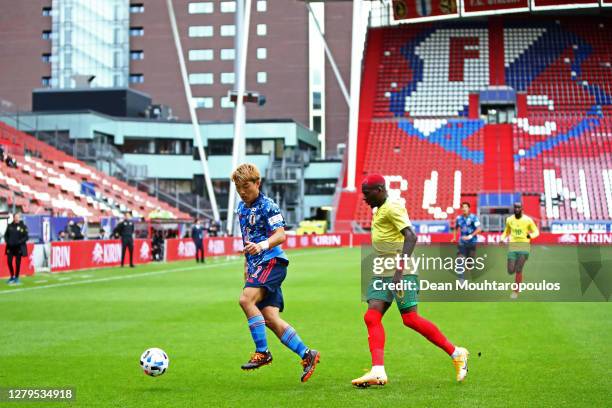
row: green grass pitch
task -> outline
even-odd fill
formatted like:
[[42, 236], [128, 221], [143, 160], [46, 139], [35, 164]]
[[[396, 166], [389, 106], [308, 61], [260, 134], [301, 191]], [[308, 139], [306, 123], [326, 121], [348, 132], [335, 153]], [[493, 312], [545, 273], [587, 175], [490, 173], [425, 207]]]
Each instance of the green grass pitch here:
[[[28, 277], [19, 288], [0, 287], [0, 387], [76, 387], [76, 401], [59, 403], [10, 403], [10, 406], [145, 407], [188, 407], [221, 406], [237, 407], [320, 406], [508, 407], [611, 406], [612, 350], [612, 305], [605, 303], [421, 303], [420, 314], [436, 323], [450, 340], [471, 350], [470, 371], [466, 383], [456, 384], [450, 358], [419, 335], [404, 327], [394, 306], [384, 319], [387, 336], [386, 365], [390, 383], [384, 388], [353, 389], [349, 380], [362, 374], [370, 362], [363, 316], [366, 304], [360, 303], [359, 249], [319, 249], [288, 252], [291, 264], [283, 288], [287, 307], [282, 316], [295, 327], [306, 344], [321, 351], [321, 362], [309, 383], [301, 384], [299, 359], [267, 331], [274, 363], [247, 374], [239, 368], [254, 348], [238, 300], [242, 285], [242, 260], [217, 259], [201, 266], [191, 262], [143, 265], [134, 269], [110, 269]], [[139, 355], [148, 347], [162, 347], [171, 357], [168, 373], [155, 379], [142, 374], [138, 362]], [[527, 281], [538, 271], [529, 262], [524, 273]]]

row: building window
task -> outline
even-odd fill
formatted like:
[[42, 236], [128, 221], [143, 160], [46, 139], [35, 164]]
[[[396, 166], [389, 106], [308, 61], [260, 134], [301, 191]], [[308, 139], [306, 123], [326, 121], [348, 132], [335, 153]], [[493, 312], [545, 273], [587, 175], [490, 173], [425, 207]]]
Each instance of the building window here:
[[41, 58], [42, 62], [47, 63], [49, 63], [51, 60], [51, 54], [49, 53], [45, 53], [41, 55]]
[[313, 130], [316, 132], [321, 133], [322, 127], [322, 120], [321, 116], [313, 116]]
[[235, 25], [221, 25], [220, 30], [220, 35], [223, 36], [234, 36], [235, 34]]
[[51, 16], [52, 7], [43, 7], [42, 10], [42, 16], [48, 17], [46, 16]]
[[129, 31], [129, 35], [133, 37], [137, 37], [145, 35], [144, 34], [144, 28], [142, 27], [130, 27]]
[[213, 26], [190, 26], [188, 30], [188, 33], [189, 37], [212, 37], [213, 35]]
[[191, 73], [193, 74], [189, 74], [189, 83], [193, 85], [209, 85], [214, 83], [213, 73]]
[[258, 0], [257, 3], [257, 11], [260, 12], [266, 12], [267, 10], [267, 1], [265, 0]]
[[130, 74], [129, 78], [129, 82], [133, 84], [142, 83], [144, 82], [144, 75], [142, 74]]
[[222, 108], [233, 108], [235, 105], [235, 103], [231, 101], [229, 96], [225, 96], [221, 98], [221, 102], [220, 104]]
[[214, 107], [214, 101], [212, 97], [194, 97], [193, 100], [194, 105], [196, 109], [202, 108], [206, 109], [210, 109]]
[[144, 5], [141, 3], [137, 3], [139, 4], [131, 4], [129, 10], [130, 13], [135, 14], [144, 13]]
[[220, 6], [222, 14], [223, 13], [232, 13], [236, 11], [236, 2], [234, 1], [222, 1]]
[[322, 102], [321, 101], [322, 97], [321, 92], [313, 92], [313, 109], [321, 109]]
[[233, 49], [221, 49], [220, 54], [221, 61], [222, 60], [234, 60], [235, 58], [235, 49], [231, 48]]
[[267, 83], [267, 72], [257, 72], [257, 83]]
[[144, 52], [141, 50], [132, 50], [134, 51], [130, 51], [130, 59], [133, 60], [143, 60], [144, 58]]
[[49, 40], [51, 37], [51, 31], [49, 30], [46, 30], [42, 31], [42, 39], [45, 40]]
[[267, 25], [265, 24], [258, 24], [257, 27], [257, 35], [259, 36], [263, 36], [267, 35]]
[[221, 73], [220, 77], [222, 85], [223, 84], [234, 84], [235, 82], [235, 75], [232, 71], [231, 73], [223, 72], [225, 73]]
[[195, 2], [193, 3], [189, 3], [188, 8], [189, 15], [190, 14], [210, 14], [214, 12], [214, 4], [211, 2]]
[[190, 61], [208, 61], [213, 60], [214, 56], [214, 51], [211, 49], [201, 49], [197, 50], [189, 50], [189, 53], [188, 57]]
[[257, 57], [257, 59], [261, 59], [262, 60], [267, 58], [267, 49], [265, 48], [257, 48], [257, 53], [256, 51]]
[[51, 83], [51, 77], [47, 76], [41, 78], [41, 86], [44, 87], [50, 87]]
[[335, 193], [337, 183], [337, 179], [312, 179], [308, 180], [305, 180], [305, 195], [331, 195]]
[[208, 139], [208, 155], [231, 155], [233, 147], [233, 139]]

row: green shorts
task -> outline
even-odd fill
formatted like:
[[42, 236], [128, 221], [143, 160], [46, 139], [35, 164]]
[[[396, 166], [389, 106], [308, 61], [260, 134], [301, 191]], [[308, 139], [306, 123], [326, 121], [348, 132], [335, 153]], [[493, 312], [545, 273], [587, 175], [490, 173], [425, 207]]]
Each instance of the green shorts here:
[[529, 257], [529, 254], [531, 254], [527, 251], [509, 251], [507, 255], [507, 259], [510, 260], [517, 260], [518, 257], [521, 256], [525, 257], [526, 261]]
[[[403, 298], [399, 296], [397, 291], [395, 290], [388, 289], [384, 284], [392, 283], [394, 277], [378, 277], [372, 278], [367, 290], [367, 300], [379, 300], [387, 303], [391, 303], [395, 300], [400, 311], [418, 304], [418, 277], [415, 275], [403, 275], [403, 282], [407, 282], [403, 286], [407, 287], [404, 291]], [[412, 285], [413, 289], [409, 289], [407, 285]]]

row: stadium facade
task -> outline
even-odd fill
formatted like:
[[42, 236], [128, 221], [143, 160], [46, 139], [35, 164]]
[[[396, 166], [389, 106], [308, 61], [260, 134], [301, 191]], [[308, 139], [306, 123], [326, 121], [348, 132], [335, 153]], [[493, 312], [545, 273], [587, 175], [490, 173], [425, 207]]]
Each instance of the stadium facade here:
[[[4, 34], [0, 49], [3, 56], [0, 66], [0, 94], [3, 109], [25, 111], [31, 110], [31, 90], [37, 88], [72, 88], [76, 86], [74, 75], [95, 76], [90, 85], [94, 87], [128, 87], [149, 94], [156, 103], [170, 108], [172, 117], [182, 120], [188, 120], [188, 105], [183, 92], [178, 61], [165, 0], [112, 0], [101, 2], [74, 0], [38, 0], [18, 2], [1, 2], [0, 7], [0, 21]], [[320, 133], [325, 157], [338, 157], [346, 143], [348, 127], [348, 109], [330, 66], [325, 60], [323, 47], [313, 20], [303, 2], [257, 0], [253, 2], [246, 80], [247, 89], [264, 94], [267, 101], [264, 106], [248, 108], [247, 118], [261, 120], [291, 119]], [[233, 105], [226, 95], [234, 86], [236, 1], [208, 1], [174, 0], [174, 10], [185, 57], [198, 118], [207, 121], [232, 121]], [[345, 80], [349, 77], [351, 25], [343, 24], [351, 9], [350, 2], [333, 2], [328, 4], [313, 4], [313, 8], [325, 33], [339, 69]]]

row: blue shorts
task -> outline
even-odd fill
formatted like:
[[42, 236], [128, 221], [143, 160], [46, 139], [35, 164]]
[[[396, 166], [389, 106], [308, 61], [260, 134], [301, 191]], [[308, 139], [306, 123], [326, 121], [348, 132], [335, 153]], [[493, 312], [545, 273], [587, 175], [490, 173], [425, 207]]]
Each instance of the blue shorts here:
[[248, 275], [245, 287], [259, 287], [267, 289], [264, 299], [257, 303], [256, 305], [260, 310], [268, 306], [276, 306], [282, 312], [284, 308], [284, 301], [281, 286], [286, 276], [287, 271], [288, 261], [282, 258], [273, 258], [256, 267], [256, 272]]
[[466, 257], [470, 256], [470, 252], [476, 249], [476, 243], [463, 243], [458, 245], [458, 253], [463, 256]]

